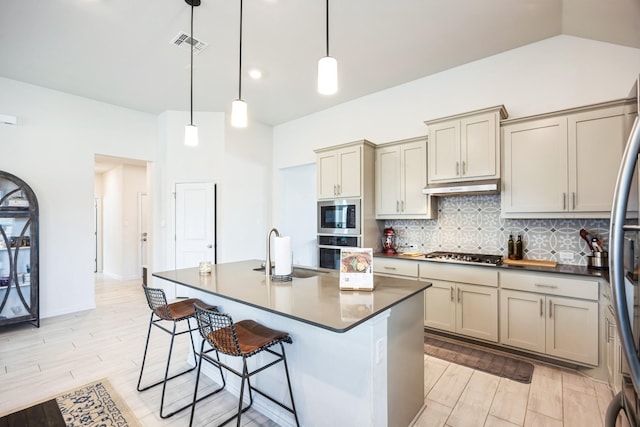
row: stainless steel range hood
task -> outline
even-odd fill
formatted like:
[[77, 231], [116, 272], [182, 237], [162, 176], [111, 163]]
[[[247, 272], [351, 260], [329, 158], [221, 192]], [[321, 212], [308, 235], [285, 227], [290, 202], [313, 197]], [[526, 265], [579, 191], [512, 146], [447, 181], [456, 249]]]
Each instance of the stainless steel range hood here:
[[493, 179], [491, 180], [473, 181], [436, 184], [427, 185], [422, 191], [424, 194], [434, 196], [448, 196], [471, 195], [494, 194], [500, 194], [500, 179]]

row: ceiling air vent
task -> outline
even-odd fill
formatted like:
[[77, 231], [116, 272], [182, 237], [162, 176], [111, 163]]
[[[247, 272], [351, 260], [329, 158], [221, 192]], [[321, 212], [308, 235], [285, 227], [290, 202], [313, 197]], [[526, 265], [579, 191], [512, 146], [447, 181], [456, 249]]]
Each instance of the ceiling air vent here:
[[203, 51], [208, 45], [207, 43], [199, 40], [195, 38], [191, 38], [190, 35], [183, 32], [180, 32], [169, 42], [177, 46], [185, 49], [189, 51], [193, 42], [194, 55], [197, 55]]

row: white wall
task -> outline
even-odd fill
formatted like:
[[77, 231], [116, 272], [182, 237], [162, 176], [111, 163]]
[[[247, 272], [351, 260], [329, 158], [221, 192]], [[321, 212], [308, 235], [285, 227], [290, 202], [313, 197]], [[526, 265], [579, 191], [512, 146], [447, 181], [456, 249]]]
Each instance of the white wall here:
[[155, 259], [155, 271], [173, 268], [175, 244], [173, 237], [175, 233], [174, 203], [173, 196], [176, 182], [214, 182], [218, 184], [218, 242], [217, 251], [218, 263], [244, 259], [264, 257], [264, 237], [270, 224], [272, 184], [272, 128], [253, 122], [245, 129], [236, 129], [228, 126], [228, 119], [224, 113], [194, 113], [194, 123], [198, 126], [200, 143], [197, 147], [184, 147], [184, 127], [188, 120], [188, 112], [167, 111], [159, 117], [160, 151], [166, 153], [159, 158], [155, 166], [155, 210], [163, 214], [155, 226], [155, 236], [162, 242], [153, 246], [159, 249]]
[[27, 182], [35, 191], [40, 207], [40, 301], [42, 317], [78, 311], [94, 307], [94, 239], [93, 235], [94, 157], [95, 153], [129, 158], [152, 160], [155, 155], [156, 123], [155, 116], [7, 79], [0, 78], [0, 113], [18, 116], [18, 126], [0, 125], [0, 144], [3, 154], [0, 158], [0, 169], [14, 174]]

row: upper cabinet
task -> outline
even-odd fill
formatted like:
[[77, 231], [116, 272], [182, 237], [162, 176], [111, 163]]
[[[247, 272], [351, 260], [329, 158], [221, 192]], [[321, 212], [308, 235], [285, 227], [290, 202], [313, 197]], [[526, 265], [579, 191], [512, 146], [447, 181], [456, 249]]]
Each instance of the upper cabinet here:
[[422, 191], [427, 181], [427, 146], [426, 137], [421, 137], [377, 145], [376, 150], [375, 177], [376, 219], [410, 218], [415, 219], [430, 219], [436, 217], [436, 198], [424, 195]]
[[428, 183], [438, 183], [492, 179], [500, 177], [500, 120], [507, 118], [506, 110], [503, 105], [425, 122], [429, 129], [428, 156]]
[[[504, 217], [609, 217], [617, 173], [635, 112], [635, 103], [630, 100], [622, 100], [528, 118], [512, 120], [503, 123], [503, 176], [502, 213]], [[638, 206], [637, 190], [632, 190], [628, 210], [637, 212]]]
[[[317, 199], [352, 198], [363, 197], [363, 184], [364, 162], [373, 155], [374, 145], [368, 141], [364, 140], [339, 146], [316, 150], [317, 166]], [[373, 164], [372, 157], [369, 162]]]

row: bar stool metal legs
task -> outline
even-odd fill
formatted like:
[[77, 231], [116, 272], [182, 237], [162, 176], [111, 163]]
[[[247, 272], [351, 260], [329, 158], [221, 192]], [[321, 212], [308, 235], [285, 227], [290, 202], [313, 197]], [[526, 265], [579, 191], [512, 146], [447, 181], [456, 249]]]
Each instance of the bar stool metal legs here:
[[[198, 359], [192, 332], [197, 329], [197, 326], [192, 327], [190, 321], [194, 316], [193, 303], [199, 303], [208, 306], [198, 299], [188, 299], [169, 304], [162, 289], [149, 288], [143, 284], [143, 289], [151, 311], [148, 330], [140, 372], [137, 386], [137, 390], [141, 392], [162, 384], [162, 390], [160, 406], [160, 417], [164, 419], [169, 417], [191, 406], [192, 403], [182, 406], [166, 414], [164, 412], [164, 407], [166, 391], [168, 381], [192, 371], [198, 366]], [[141, 385], [147, 357], [151, 332], [153, 325], [171, 335], [165, 371], [163, 378], [151, 384], [144, 386]], [[194, 366], [170, 376], [169, 373], [175, 337], [187, 333], [189, 334], [194, 360]], [[185, 320], [187, 323], [187, 329], [177, 332], [178, 323]], [[172, 322], [171, 330], [165, 327], [161, 322]], [[215, 307], [208, 308], [215, 310]]]
[[[235, 375], [241, 378], [241, 385], [237, 412], [219, 425], [225, 425], [237, 417], [237, 427], [241, 422], [241, 415], [249, 409], [253, 403], [253, 395], [254, 391], [293, 414], [297, 427], [299, 422], [295, 407], [285, 351], [283, 343], [292, 343], [292, 339], [287, 333], [270, 329], [252, 320], [243, 320], [234, 324], [230, 315], [206, 309], [195, 304], [196, 318], [203, 341], [199, 357], [199, 365], [189, 426], [193, 426], [196, 403], [202, 399], [197, 399], [197, 387], [202, 361], [207, 361], [220, 369], [224, 368]], [[284, 367], [291, 405], [287, 406], [251, 384], [251, 377], [282, 361]], [[272, 355], [276, 358], [268, 363], [250, 371], [247, 364], [247, 359], [254, 355], [263, 351]], [[220, 360], [219, 353], [242, 357], [242, 373]], [[249, 404], [243, 408], [243, 400], [246, 384], [249, 395]], [[269, 347], [280, 345], [280, 354]], [[205, 341], [212, 347], [208, 350], [204, 350]], [[215, 352], [215, 357], [210, 353]]]

